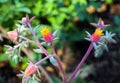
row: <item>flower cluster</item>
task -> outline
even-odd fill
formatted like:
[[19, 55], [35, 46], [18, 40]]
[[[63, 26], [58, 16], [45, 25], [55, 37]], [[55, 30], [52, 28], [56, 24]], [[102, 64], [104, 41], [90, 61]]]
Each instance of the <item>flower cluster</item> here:
[[[101, 56], [104, 50], [105, 50], [109, 51], [108, 50], [107, 44], [110, 42], [115, 43], [115, 40], [112, 38], [116, 35], [111, 33], [112, 32], [105, 31], [105, 30], [106, 27], [110, 25], [104, 25], [104, 23], [102, 19], [100, 17], [98, 24], [92, 23], [90, 24], [92, 25], [96, 27], [96, 28], [95, 32], [91, 35], [90, 33], [86, 31], [87, 35], [88, 35], [86, 39], [85, 37], [85, 39], [92, 42], [95, 49], [95, 50], [94, 54], [96, 58], [97, 57]], [[105, 32], [105, 34], [103, 33]]]
[[[112, 33], [105, 30], [106, 27], [110, 25], [105, 25], [102, 19], [100, 18], [97, 24], [96, 23], [92, 23], [90, 24], [97, 28], [95, 30], [92, 35], [90, 33], [86, 31], [87, 35], [87, 38], [84, 38], [87, 40], [91, 42], [91, 43], [88, 49], [80, 62], [76, 68], [70, 76], [68, 80], [67, 81], [66, 73], [63, 67], [62, 68], [62, 64], [57, 55], [53, 43], [54, 40], [59, 39], [56, 36], [58, 32], [58, 30], [57, 30], [52, 33], [48, 27], [46, 26], [41, 28], [42, 27], [37, 26], [33, 28], [31, 25], [32, 20], [36, 17], [32, 17], [31, 20], [27, 14], [26, 13], [26, 17], [23, 17], [22, 20], [19, 21], [19, 24], [16, 24], [18, 28], [15, 30], [7, 32], [8, 37], [12, 40], [17, 42], [17, 45], [14, 45], [13, 47], [6, 45], [7, 49], [8, 48], [6, 52], [7, 54], [11, 55], [12, 58], [17, 60], [22, 57], [20, 55], [20, 51], [23, 47], [27, 47], [28, 42], [29, 43], [33, 43], [32, 44], [36, 45], [34, 49], [33, 50], [35, 53], [45, 55], [45, 57], [41, 59], [37, 62], [33, 64], [34, 63], [29, 63], [25, 70], [26, 71], [21, 73], [23, 74], [19, 74], [19, 76], [23, 76], [22, 81], [24, 83], [31, 83], [30, 80], [34, 81], [34, 83], [35, 83], [35, 80], [32, 80], [32, 78], [38, 80], [36, 79], [40, 80], [36, 77], [35, 72], [37, 71], [39, 76], [40, 76], [39, 69], [38, 69], [41, 63], [46, 60], [48, 59], [53, 66], [58, 67], [61, 73], [62, 73], [62, 77], [63, 83], [68, 83], [78, 75], [79, 71], [79, 70], [82, 66], [82, 65], [85, 61], [93, 48], [94, 46], [95, 52], [94, 51], [95, 57], [97, 57], [101, 56], [104, 50], [108, 51], [108, 49], [107, 44], [113, 42], [111, 43], [116, 43], [116, 41], [112, 38], [116, 35]], [[52, 50], [52, 51], [50, 54], [45, 47], [46, 45], [43, 44], [48, 44]], [[38, 38], [37, 31], [40, 28], [40, 30], [42, 38]], [[28, 38], [26, 37], [30, 35], [26, 35], [29, 33], [33, 35], [32, 36], [34, 40], [31, 40], [32, 38], [29, 39], [29, 36]], [[26, 56], [30, 57], [31, 61], [35, 58], [33, 58], [31, 59], [30, 53], [26, 53], [29, 54]], [[43, 41], [42, 43], [40, 39], [44, 40]], [[41, 71], [45, 72], [42, 68]], [[27, 52], [27, 51], [28, 50], [24, 51]]]

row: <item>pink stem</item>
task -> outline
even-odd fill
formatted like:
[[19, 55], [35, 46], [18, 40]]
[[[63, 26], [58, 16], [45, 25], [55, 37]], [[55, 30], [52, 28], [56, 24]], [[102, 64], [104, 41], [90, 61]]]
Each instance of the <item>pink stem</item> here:
[[58, 58], [56, 53], [55, 50], [54, 46], [51, 42], [51, 47], [53, 52], [53, 56], [54, 54], [59, 68], [63, 75], [62, 80], [63, 78], [63, 83], [67, 83], [66, 73], [62, 66], [60, 59]]
[[30, 30], [32, 33], [35, 39], [36, 43], [37, 46], [43, 51], [46, 56], [50, 55], [49, 54], [45, 48], [40, 44], [38, 39], [35, 33], [30, 24], [28, 25], [30, 29]]
[[85, 62], [88, 57], [88, 56], [93, 48], [93, 44], [92, 41], [87, 51], [83, 57], [79, 64], [71, 75], [68, 80], [68, 83], [70, 83], [70, 81], [74, 79], [75, 76], [82, 66], [84, 62]]
[[54, 56], [49, 55], [47, 56], [39, 61], [40, 62], [35, 63], [36, 66], [38, 66], [44, 61], [50, 58], [51, 57], [55, 56], [53, 55]]

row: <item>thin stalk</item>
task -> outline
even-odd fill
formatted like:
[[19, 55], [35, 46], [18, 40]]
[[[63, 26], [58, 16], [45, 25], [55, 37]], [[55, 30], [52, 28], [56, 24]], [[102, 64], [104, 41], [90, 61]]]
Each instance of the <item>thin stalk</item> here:
[[63, 83], [67, 83], [66, 73], [62, 66], [61, 62], [57, 55], [55, 51], [54, 45], [51, 43], [51, 47], [53, 52], [53, 56], [54, 54], [58, 65], [59, 70], [61, 71], [63, 76], [62, 75]]
[[72, 81], [79, 70], [80, 70], [84, 62], [85, 62], [88, 57], [88, 56], [92, 50], [93, 48], [93, 43], [91, 41], [91, 45], [90, 43], [89, 47], [87, 51], [78, 65], [74, 71], [71, 75], [68, 80], [68, 83], [70, 83], [71, 79]]
[[[49, 54], [45, 48], [40, 44], [38, 39], [35, 33], [30, 24], [28, 25], [30, 29], [30, 31], [31, 31], [33, 36], [35, 39], [35, 45], [39, 47], [44, 53], [46, 56], [49, 56]], [[47, 73], [45, 72], [47, 71], [44, 71], [45, 70], [40, 66], [39, 65], [40, 70], [42, 70], [46, 77], [49, 81], [51, 83], [53, 83], [51, 79]]]
[[47, 56], [36, 63], [34, 64], [37, 66], [38, 66], [44, 61], [50, 58], [51, 57], [55, 56], [53, 55], [54, 56], [49, 55]]
[[33, 44], [35, 44], [37, 43], [23, 36], [19, 36], [19, 38], [21, 38]]
[[30, 31], [31, 31], [34, 38], [35, 38], [36, 44], [44, 53], [47, 57], [49, 54], [44, 47], [40, 44], [38, 39], [35, 33], [30, 24], [28, 25], [30, 29]]

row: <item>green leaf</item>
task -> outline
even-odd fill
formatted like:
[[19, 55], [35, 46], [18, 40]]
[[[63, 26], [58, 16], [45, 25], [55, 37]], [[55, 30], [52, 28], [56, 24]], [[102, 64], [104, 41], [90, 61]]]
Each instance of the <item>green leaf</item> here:
[[87, 0], [79, 0], [81, 6], [86, 5], [87, 5]]
[[21, 7], [19, 8], [18, 8], [14, 11], [20, 12], [31, 13], [31, 10], [29, 8], [25, 7]]
[[40, 25], [36, 25], [38, 26], [34, 27], [34, 31], [37, 32], [40, 27]]
[[27, 66], [26, 62], [27, 63], [28, 62], [28, 58], [26, 56], [22, 58], [22, 64], [21, 69], [24, 70]]
[[52, 79], [54, 82], [55, 83], [62, 83], [62, 81], [58, 78], [54, 76], [53, 75]]
[[0, 61], [4, 61], [7, 60], [9, 55], [5, 54], [1, 54], [3, 55], [0, 55]]
[[44, 52], [40, 49], [33, 49], [34, 52], [38, 53], [42, 53]]
[[10, 64], [14, 69], [17, 65], [17, 64], [14, 60], [10, 60]]
[[80, 78], [77, 78], [73, 80], [69, 83], [86, 83], [84, 80]]
[[34, 79], [31, 79], [27, 82], [30, 83], [40, 83], [40, 82]]
[[55, 36], [58, 34], [59, 30], [58, 29], [54, 31], [53, 34]]
[[110, 4], [114, 1], [112, 0], [106, 0], [104, 1], [108, 4]]
[[41, 0], [37, 0], [39, 1], [36, 3], [34, 8], [33, 9], [33, 13], [38, 16], [42, 8], [42, 1]]
[[9, 1], [8, 0], [0, 0], [0, 3], [4, 3]]
[[56, 66], [56, 61], [54, 57], [50, 57], [50, 59], [49, 59], [52, 65], [55, 66]]

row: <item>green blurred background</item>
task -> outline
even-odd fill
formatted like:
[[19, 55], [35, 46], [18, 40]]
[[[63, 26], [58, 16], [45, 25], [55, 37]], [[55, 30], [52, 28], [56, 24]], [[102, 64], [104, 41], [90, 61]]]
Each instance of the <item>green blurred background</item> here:
[[[104, 20], [105, 24], [110, 24], [112, 25], [106, 29], [113, 32], [117, 34], [116, 35], [115, 39], [117, 42], [117, 44], [110, 44], [109, 49], [110, 47], [109, 53], [105, 52], [104, 53], [102, 57], [98, 58], [99, 59], [94, 58], [93, 54], [92, 52], [90, 56], [86, 62], [83, 67], [83, 72], [74, 80], [70, 83], [120, 83], [120, 78], [119, 80], [120, 72], [120, 55], [120, 50], [119, 46], [120, 40], [120, 1], [118, 0], [0, 0], [0, 53], [0, 83], [17, 83], [19, 79], [19, 83], [22, 80], [15, 75], [18, 74], [20, 70], [24, 70], [26, 68], [28, 59], [25, 54], [26, 53], [21, 53], [23, 58], [21, 62], [15, 62], [9, 58], [9, 57], [5, 52], [6, 48], [3, 46], [8, 44], [12, 46], [14, 45], [14, 43], [6, 38], [6, 32], [17, 28], [15, 25], [19, 19], [20, 21], [22, 17], [25, 17], [26, 13], [28, 13], [30, 17], [35, 16], [36, 16], [36, 19], [32, 21], [32, 26], [35, 26], [39, 24], [47, 25], [52, 31], [52, 32], [58, 29], [59, 31], [58, 37], [60, 38], [60, 42], [59, 40], [55, 42], [56, 50], [68, 75], [71, 73], [81, 59], [84, 54], [89, 46], [89, 42], [83, 39], [87, 36], [86, 35], [85, 31], [89, 31], [91, 34], [95, 29], [94, 27], [89, 24], [93, 22], [97, 23], [100, 16], [103, 20]], [[57, 69], [50, 64], [48, 60], [47, 62], [43, 63], [42, 65], [46, 70], [49, 74], [55, 83], [61, 83], [60, 79], [61, 79]], [[30, 45], [31, 47], [26, 49], [30, 51], [31, 55], [33, 55], [33, 56], [36, 61], [40, 60], [43, 56], [39, 56], [32, 51], [31, 48], [36, 46]], [[42, 83], [47, 83], [45, 79], [44, 80], [43, 78]], [[50, 51], [51, 51], [50, 47], [46, 48]], [[38, 36], [40, 36], [40, 32], [39, 31]]]

